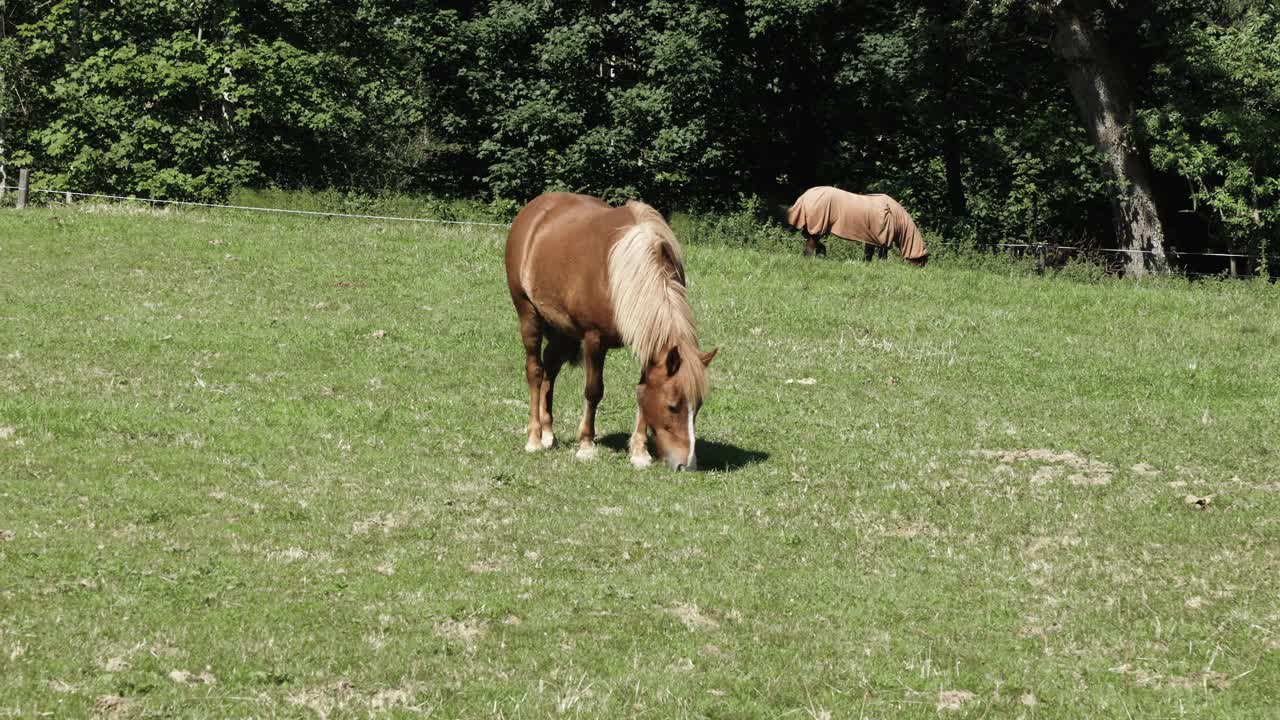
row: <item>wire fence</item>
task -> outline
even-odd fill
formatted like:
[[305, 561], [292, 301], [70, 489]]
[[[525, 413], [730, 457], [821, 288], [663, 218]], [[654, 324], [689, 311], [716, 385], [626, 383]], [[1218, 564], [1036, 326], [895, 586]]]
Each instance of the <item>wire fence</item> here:
[[[472, 221], [319, 211], [158, 199], [114, 194], [89, 193], [41, 188], [28, 188], [26, 192], [70, 198], [92, 198], [118, 201], [147, 203], [153, 205], [167, 205], [308, 216], [434, 224], [508, 228], [511, 224], [483, 221]], [[991, 247], [1033, 249], [1042, 263], [1047, 251], [1100, 252], [1122, 254], [1159, 254], [1153, 250], [1118, 248], [1093, 248], [1042, 243], [993, 243]], [[1264, 256], [1251, 254], [1210, 252], [1187, 252], [1170, 249], [1163, 253], [1172, 258], [1209, 257], [1260, 260]], [[1183, 274], [1204, 277], [1217, 277], [1223, 273], [1205, 273], [1182, 270]], [[20, 187], [0, 184], [0, 190], [21, 191]], [[1267, 255], [1272, 259], [1280, 259], [1280, 255]], [[962, 247], [953, 243], [942, 243], [954, 247]]]
[[[510, 227], [508, 223], [448, 220], [443, 219], [344, 213], [325, 211], [317, 211], [224, 204], [159, 199], [96, 193], [87, 193], [59, 190], [30, 188], [27, 192], [67, 197], [92, 198], [149, 203], [155, 205], [168, 205], [263, 212], [282, 214], [373, 220], [396, 221], [435, 224], [500, 227]], [[3, 189], [16, 191], [20, 188], [5, 185]]]
[[[1066, 250], [1088, 252], [1104, 252], [1134, 254], [1158, 254], [1158, 251], [1148, 250], [1116, 248], [1091, 248], [1043, 243], [1028, 244], [1024, 243], [995, 243], [995, 247], [1018, 248], [1044, 248], [1058, 250]], [[1172, 256], [1193, 256], [1260, 259], [1260, 255], [1232, 253], [1202, 252], [1185, 252], [1174, 249], [1164, 250], [1164, 254]]]

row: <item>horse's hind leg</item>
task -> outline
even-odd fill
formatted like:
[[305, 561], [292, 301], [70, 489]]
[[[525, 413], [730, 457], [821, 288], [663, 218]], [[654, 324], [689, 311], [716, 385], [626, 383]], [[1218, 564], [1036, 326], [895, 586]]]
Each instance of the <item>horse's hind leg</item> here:
[[584, 392], [585, 403], [578, 435], [579, 447], [577, 454], [578, 459], [590, 459], [596, 457], [595, 436], [595, 421], [596, 409], [604, 394], [603, 371], [606, 350], [598, 334], [588, 333], [583, 340], [583, 364], [585, 377]]
[[527, 433], [526, 452], [534, 452], [543, 448], [541, 441], [541, 409], [542, 387], [545, 374], [540, 355], [543, 332], [542, 322], [527, 299], [516, 300], [516, 305], [520, 320], [521, 337], [526, 353], [526, 377], [530, 394], [530, 416]]
[[540, 443], [543, 448], [551, 448], [555, 443], [553, 428], [553, 407], [554, 385], [559, 372], [566, 360], [573, 354], [575, 341], [554, 332], [546, 332], [546, 346], [543, 353], [544, 376], [541, 384], [539, 402], [539, 420], [541, 427]]

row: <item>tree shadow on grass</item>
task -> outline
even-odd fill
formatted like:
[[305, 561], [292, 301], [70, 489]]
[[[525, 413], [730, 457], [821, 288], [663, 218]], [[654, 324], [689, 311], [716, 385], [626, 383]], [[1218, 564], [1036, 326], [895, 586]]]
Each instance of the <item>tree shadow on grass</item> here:
[[[721, 471], [726, 472], [735, 471], [749, 465], [763, 462], [769, 458], [768, 453], [740, 448], [736, 446], [703, 439], [698, 439], [697, 444], [697, 463], [699, 471]], [[628, 452], [629, 434], [623, 433], [613, 433], [599, 438], [599, 443], [617, 452]]]

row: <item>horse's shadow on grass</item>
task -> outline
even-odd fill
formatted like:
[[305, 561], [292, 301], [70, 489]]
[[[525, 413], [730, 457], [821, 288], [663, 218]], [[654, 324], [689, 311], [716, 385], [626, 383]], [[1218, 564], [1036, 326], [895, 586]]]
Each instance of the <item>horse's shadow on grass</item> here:
[[[761, 451], [748, 450], [731, 445], [703, 439], [698, 439], [697, 444], [697, 464], [699, 470], [730, 472], [752, 464], [768, 460], [769, 454]], [[599, 443], [617, 452], [627, 452], [630, 435], [625, 433], [613, 433], [599, 438]]]

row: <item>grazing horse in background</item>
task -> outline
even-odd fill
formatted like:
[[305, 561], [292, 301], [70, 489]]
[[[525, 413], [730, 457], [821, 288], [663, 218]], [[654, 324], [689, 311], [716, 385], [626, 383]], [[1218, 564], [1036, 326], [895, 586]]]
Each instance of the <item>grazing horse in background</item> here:
[[505, 247], [508, 287], [519, 318], [520, 331], [526, 354], [526, 375], [531, 399], [526, 451], [532, 452], [553, 446], [553, 399], [555, 379], [564, 362], [580, 358], [585, 368], [585, 406], [579, 430], [577, 458], [595, 457], [595, 412], [603, 393], [603, 369], [607, 350], [627, 345], [644, 365], [637, 390], [637, 418], [629, 444], [631, 463], [641, 468], [652, 463], [646, 440], [651, 429], [659, 456], [674, 470], [696, 469], [695, 422], [708, 388], [707, 368], [716, 352], [701, 353], [689, 304], [681, 248], [669, 226], [655, 209], [638, 201], [614, 208], [598, 198], [568, 193], [547, 193], [531, 201], [515, 218]]
[[826, 255], [826, 249], [821, 240], [827, 233], [866, 244], [868, 260], [873, 249], [878, 249], [882, 258], [890, 245], [897, 245], [904, 259], [922, 267], [927, 261], [928, 254], [923, 237], [910, 215], [895, 199], [883, 194], [859, 195], [828, 186], [821, 186], [808, 189], [788, 210], [787, 222], [802, 231], [806, 238], [805, 255]]

